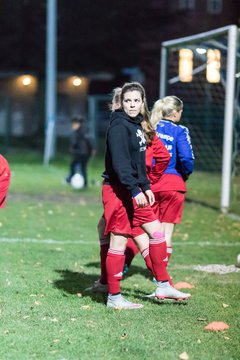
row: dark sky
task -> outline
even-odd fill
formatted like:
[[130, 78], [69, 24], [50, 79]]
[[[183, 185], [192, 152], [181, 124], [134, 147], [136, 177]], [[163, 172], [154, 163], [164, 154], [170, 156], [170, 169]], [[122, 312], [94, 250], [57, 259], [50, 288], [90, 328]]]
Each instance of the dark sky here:
[[[215, 15], [209, 15], [206, 11], [207, 0], [195, 0], [196, 7], [193, 11], [179, 9], [179, 0], [58, 0], [57, 24], [58, 30], [58, 71], [85, 74], [93, 73], [99, 71], [108, 71], [118, 75], [124, 67], [139, 67], [151, 82], [150, 91], [155, 87], [153, 92], [157, 92], [158, 86], [161, 42], [166, 40], [194, 34], [231, 24], [239, 24], [240, 9], [239, 0], [223, 0], [223, 10], [221, 14]], [[44, 76], [45, 68], [46, 0], [0, 0], [0, 72], [9, 71], [16, 71], [33, 72], [40, 76]]]
[[[146, 11], [146, 0], [135, 1], [123, 0], [94, 0], [88, 1], [58, 0], [58, 66], [61, 71], [78, 71], [115, 70], [120, 67], [138, 65], [139, 57], [139, 43], [141, 31], [144, 27], [144, 15]], [[18, 70], [31, 68], [33, 70], [42, 72], [44, 70], [45, 50], [46, 6], [46, 1], [10, 0], [2, 0], [0, 6], [0, 20], [1, 24], [0, 45], [0, 65], [1, 71], [14, 69]]]

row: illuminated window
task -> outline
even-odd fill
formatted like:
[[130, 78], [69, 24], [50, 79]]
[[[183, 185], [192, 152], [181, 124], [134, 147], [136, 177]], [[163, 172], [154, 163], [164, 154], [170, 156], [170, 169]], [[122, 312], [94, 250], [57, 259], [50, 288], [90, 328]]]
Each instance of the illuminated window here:
[[207, 62], [206, 77], [208, 82], [212, 83], [216, 83], [220, 82], [220, 78], [221, 58], [221, 54], [219, 50], [215, 49], [209, 49], [207, 52]]
[[218, 14], [222, 12], [222, 0], [207, 0], [207, 12], [210, 14]]
[[192, 50], [188, 49], [180, 49], [179, 52], [179, 75], [180, 81], [185, 82], [190, 82], [192, 81], [193, 61], [193, 54]]
[[191, 9], [191, 10], [195, 8], [195, 0], [179, 0], [179, 8], [182, 9]]

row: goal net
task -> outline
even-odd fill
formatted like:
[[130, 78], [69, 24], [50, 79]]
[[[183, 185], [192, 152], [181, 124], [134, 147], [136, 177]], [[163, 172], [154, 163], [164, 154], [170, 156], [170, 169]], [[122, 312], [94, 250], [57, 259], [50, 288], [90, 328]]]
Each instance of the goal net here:
[[188, 197], [196, 201], [200, 201], [217, 208], [221, 208], [223, 212], [240, 212], [238, 204], [240, 200], [240, 108], [239, 104], [240, 98], [240, 53], [239, 30], [236, 26], [232, 25], [205, 33], [169, 41], [162, 43], [161, 56], [160, 87], [160, 97], [176, 95], [184, 102], [184, 109], [182, 123], [189, 128], [196, 160], [194, 173], [189, 183]]

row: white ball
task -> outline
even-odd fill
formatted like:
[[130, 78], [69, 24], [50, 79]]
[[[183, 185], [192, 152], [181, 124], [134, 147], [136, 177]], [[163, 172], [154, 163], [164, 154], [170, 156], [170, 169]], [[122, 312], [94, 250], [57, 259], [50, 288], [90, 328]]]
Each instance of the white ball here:
[[84, 187], [84, 179], [82, 175], [78, 173], [76, 173], [76, 174], [72, 176], [71, 180], [71, 184], [72, 188], [76, 190], [81, 189]]

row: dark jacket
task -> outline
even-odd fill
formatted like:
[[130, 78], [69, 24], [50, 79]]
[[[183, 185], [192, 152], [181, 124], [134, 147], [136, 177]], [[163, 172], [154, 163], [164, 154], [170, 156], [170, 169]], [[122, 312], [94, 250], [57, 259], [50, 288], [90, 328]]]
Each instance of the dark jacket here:
[[78, 130], [74, 130], [71, 135], [70, 140], [70, 152], [75, 158], [83, 156], [90, 156], [92, 152], [93, 148], [93, 146], [91, 140], [88, 135], [85, 129], [81, 126]]
[[131, 192], [132, 196], [136, 196], [141, 191], [145, 191], [150, 189], [149, 181], [146, 174], [145, 156], [146, 142], [141, 126], [142, 116], [140, 115], [136, 118], [132, 119], [123, 110], [117, 110], [111, 114], [110, 124], [107, 131], [106, 142], [105, 165], [105, 170], [103, 177], [112, 185], [123, 185]]

